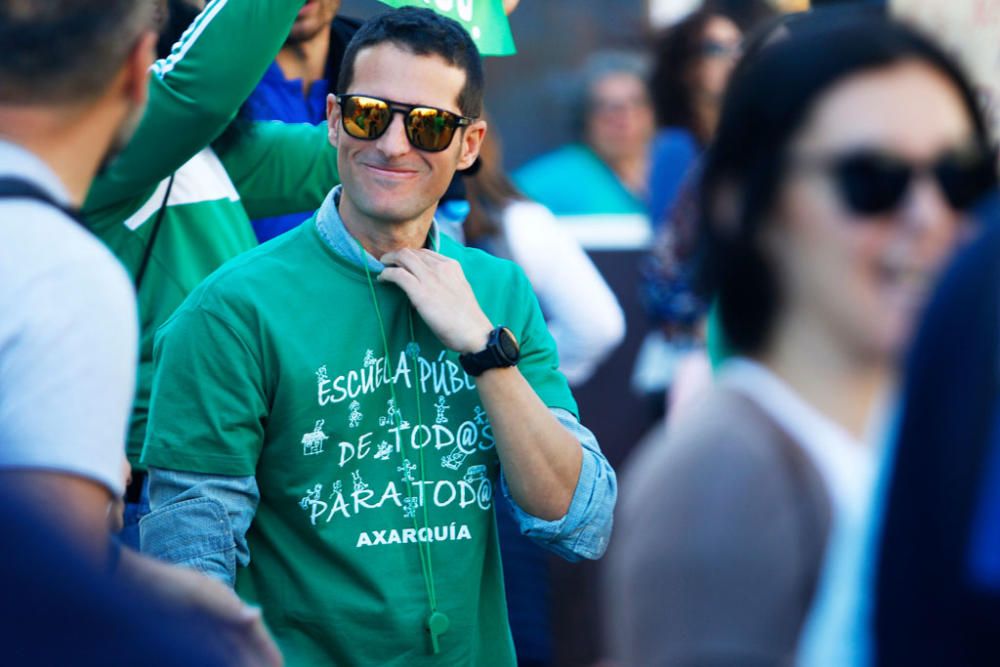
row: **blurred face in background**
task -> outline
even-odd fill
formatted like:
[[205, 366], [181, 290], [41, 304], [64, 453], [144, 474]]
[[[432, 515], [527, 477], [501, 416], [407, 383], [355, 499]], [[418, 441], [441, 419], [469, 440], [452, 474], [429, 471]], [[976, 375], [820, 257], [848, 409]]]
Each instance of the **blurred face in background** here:
[[606, 162], [613, 163], [644, 155], [655, 129], [654, 114], [645, 83], [634, 74], [622, 72], [610, 74], [596, 81], [589, 90], [587, 115], [584, 137], [587, 144]]
[[724, 16], [715, 15], [706, 24], [701, 43], [701, 55], [692, 66], [690, 73], [690, 83], [696, 95], [704, 96], [716, 104], [720, 104], [730, 76], [739, 56], [742, 34], [737, 25]]
[[[778, 194], [772, 222], [762, 234], [763, 251], [774, 263], [782, 294], [782, 307], [771, 340], [784, 328], [817, 333], [847, 357], [867, 363], [891, 363], [904, 345], [933, 278], [956, 244], [964, 216], [950, 204], [928, 167], [947, 155], [969, 154], [975, 137], [973, 123], [956, 87], [937, 70], [914, 59], [884, 68], [865, 71], [845, 79], [821, 96], [788, 150], [784, 183]], [[833, 165], [847, 155], [886, 156], [899, 164], [919, 165], [897, 205], [877, 213], [860, 212], [847, 201]]]
[[287, 42], [289, 44], [296, 44], [308, 41], [313, 38], [332, 22], [340, 8], [341, 0], [307, 0], [304, 4], [297, 17], [290, 32]]

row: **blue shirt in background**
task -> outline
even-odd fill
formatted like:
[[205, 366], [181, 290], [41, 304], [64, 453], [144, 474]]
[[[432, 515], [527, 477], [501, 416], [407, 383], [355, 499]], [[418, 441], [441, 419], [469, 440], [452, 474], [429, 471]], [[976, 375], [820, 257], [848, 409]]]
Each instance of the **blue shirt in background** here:
[[667, 219], [689, 174], [702, 152], [694, 136], [685, 129], [677, 127], [668, 127], [659, 131], [652, 142], [649, 181], [649, 215], [654, 227], [659, 229]]
[[[291, 123], [306, 123], [317, 124], [326, 122], [326, 98], [329, 91], [329, 85], [326, 79], [315, 80], [307, 95], [303, 96], [303, 81], [299, 79], [287, 80], [276, 62], [271, 64], [258, 85], [247, 101], [251, 116], [255, 120], [273, 120]], [[297, 226], [312, 215], [313, 210], [251, 221], [258, 241], [263, 242], [275, 237]]]

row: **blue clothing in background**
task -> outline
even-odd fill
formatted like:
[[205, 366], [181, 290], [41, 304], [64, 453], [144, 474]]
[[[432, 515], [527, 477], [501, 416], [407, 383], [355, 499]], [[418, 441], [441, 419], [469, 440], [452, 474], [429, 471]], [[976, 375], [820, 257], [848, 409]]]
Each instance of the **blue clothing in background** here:
[[[326, 122], [326, 98], [329, 87], [325, 78], [314, 82], [307, 96], [303, 96], [303, 83], [301, 79], [287, 80], [277, 63], [272, 63], [247, 102], [253, 120], [274, 120], [292, 123], [306, 123], [317, 124]], [[258, 241], [263, 242], [275, 237], [297, 226], [312, 215], [313, 210], [251, 221]]]
[[877, 570], [874, 638], [876, 664], [880, 667], [900, 665], [1000, 665], [1000, 560], [995, 550], [1000, 538], [1000, 416], [1000, 208], [995, 201], [979, 214], [986, 230], [984, 235], [961, 253], [940, 284], [924, 316], [907, 367], [897, 448], [889, 486]]
[[982, 474], [982, 480], [973, 520], [968, 565], [970, 584], [976, 588], [993, 595], [1000, 595], [1000, 395], [992, 411], [994, 423], [989, 443], [989, 451]]
[[0, 533], [5, 538], [0, 553], [0, 663], [7, 667], [33, 667], [47, 665], [71, 665], [78, 667], [218, 667], [246, 664], [245, 657], [217, 622], [195, 611], [171, 606], [147, 586], [139, 588], [125, 576], [114, 576], [90, 563], [79, 545], [70, 542], [60, 526], [50, 523], [50, 516], [37, 514], [33, 500], [12, 496], [8, 488], [0, 488]]
[[326, 121], [326, 97], [329, 87], [326, 79], [320, 79], [314, 82], [307, 96], [303, 96], [303, 83], [301, 79], [286, 79], [277, 63], [272, 63], [248, 100], [251, 112], [255, 118], [262, 120], [280, 120], [285, 122], [318, 124]]
[[551, 612], [551, 585], [549, 573], [549, 558], [546, 552], [530, 539], [522, 535], [517, 521], [512, 513], [511, 504], [503, 494], [497, 494], [495, 498], [496, 506], [496, 516], [510, 626], [519, 664], [550, 665], [553, 659]]
[[689, 173], [701, 154], [701, 149], [693, 135], [685, 129], [670, 126], [659, 131], [652, 143], [649, 180], [649, 211], [650, 219], [655, 228], [661, 227], [669, 214]]
[[[303, 83], [301, 79], [287, 80], [277, 63], [272, 63], [246, 104], [253, 120], [317, 124], [326, 122], [326, 99], [328, 94], [335, 91], [341, 63], [347, 45], [362, 23], [358, 20], [338, 15], [332, 22], [324, 77], [315, 81], [305, 96], [303, 92]], [[281, 234], [297, 226], [312, 215], [313, 211], [308, 211], [252, 221], [258, 241], [263, 242]]]

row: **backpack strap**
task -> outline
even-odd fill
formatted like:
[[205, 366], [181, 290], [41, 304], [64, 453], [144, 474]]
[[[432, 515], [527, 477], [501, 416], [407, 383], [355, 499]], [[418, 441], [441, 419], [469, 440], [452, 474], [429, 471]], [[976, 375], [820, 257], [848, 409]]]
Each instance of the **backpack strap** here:
[[50, 206], [59, 210], [85, 228], [89, 228], [77, 209], [67, 206], [59, 202], [47, 192], [38, 186], [26, 180], [15, 177], [0, 177], [0, 199], [15, 199], [19, 198], [34, 200]]
[[175, 180], [176, 174], [171, 174], [169, 179], [164, 197], [158, 210], [155, 218], [150, 236], [145, 246], [142, 258], [135, 274], [134, 281], [137, 293], [145, 275], [150, 260], [153, 247], [160, 230]]

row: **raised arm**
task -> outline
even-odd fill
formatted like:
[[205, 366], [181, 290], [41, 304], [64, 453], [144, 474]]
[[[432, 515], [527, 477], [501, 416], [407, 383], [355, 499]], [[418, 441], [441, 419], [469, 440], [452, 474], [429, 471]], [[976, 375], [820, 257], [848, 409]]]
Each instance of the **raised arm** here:
[[125, 148], [94, 182], [84, 207], [85, 213], [92, 214], [145, 194], [209, 144], [225, 129], [278, 53], [302, 5], [301, 0], [211, 0], [174, 48], [170, 56], [154, 64], [150, 80], [149, 102], [134, 136]]
[[253, 219], [313, 210], [318, 208], [331, 188], [338, 183], [337, 152], [328, 142], [326, 125], [273, 122], [259, 122], [254, 124], [252, 131], [232, 148], [220, 154], [220, 158], [237, 189], [249, 217]]

